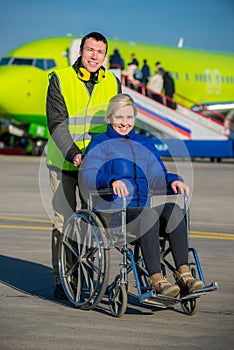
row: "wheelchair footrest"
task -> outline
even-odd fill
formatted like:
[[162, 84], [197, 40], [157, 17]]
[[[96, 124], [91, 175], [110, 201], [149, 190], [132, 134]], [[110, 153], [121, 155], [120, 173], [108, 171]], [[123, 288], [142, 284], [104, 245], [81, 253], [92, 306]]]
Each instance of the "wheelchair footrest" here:
[[189, 294], [187, 294], [181, 297], [181, 301], [188, 299], [197, 298], [203, 295], [205, 295], [210, 292], [218, 289], [218, 283], [216, 282], [212, 282], [211, 284], [203, 287], [202, 289], [196, 290]]
[[141, 303], [150, 304], [158, 307], [165, 308], [175, 305], [180, 302], [180, 299], [160, 294], [157, 294], [152, 290], [149, 291], [144, 293], [139, 297]]
[[210, 292], [218, 289], [218, 284], [217, 282], [213, 282], [209, 285], [204, 286], [204, 288], [197, 290], [189, 294], [183, 295], [185, 296], [175, 297], [167, 296], [160, 294], [156, 294], [154, 290], [149, 290], [143, 293], [139, 296], [139, 300], [141, 303], [150, 304], [158, 307], [165, 308], [176, 305], [178, 303], [191, 299], [198, 298], [201, 296], [205, 295]]

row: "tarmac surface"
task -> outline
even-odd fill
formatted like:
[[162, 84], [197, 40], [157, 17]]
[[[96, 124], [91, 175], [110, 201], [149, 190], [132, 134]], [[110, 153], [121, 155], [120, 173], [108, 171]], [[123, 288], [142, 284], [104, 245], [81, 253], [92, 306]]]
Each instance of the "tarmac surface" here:
[[[207, 284], [217, 280], [219, 289], [201, 297], [198, 312], [192, 316], [184, 315], [179, 303], [173, 308], [163, 309], [152, 306], [140, 304], [130, 276], [127, 312], [120, 318], [114, 318], [109, 310], [108, 301], [105, 297], [94, 311], [83, 311], [76, 309], [68, 302], [58, 302], [52, 298], [54, 283], [51, 268], [50, 234], [51, 228], [51, 212], [47, 179], [47, 173], [43, 158], [22, 156], [0, 156], [0, 199], [0, 346], [1, 350], [15, 349], [30, 350], [54, 349], [58, 350], [81, 349], [132, 349], [136, 350], [157, 349], [175, 349], [186, 350], [211, 349], [216, 350], [233, 348], [234, 338], [233, 258], [234, 238], [234, 211], [233, 207], [234, 189], [234, 160], [211, 164], [207, 159], [193, 162], [179, 160], [174, 163], [170, 161], [164, 162], [171, 172], [175, 167], [190, 185], [192, 189], [190, 208], [190, 245], [197, 249], [203, 271]], [[113, 253], [112, 269], [118, 271], [118, 257]]]

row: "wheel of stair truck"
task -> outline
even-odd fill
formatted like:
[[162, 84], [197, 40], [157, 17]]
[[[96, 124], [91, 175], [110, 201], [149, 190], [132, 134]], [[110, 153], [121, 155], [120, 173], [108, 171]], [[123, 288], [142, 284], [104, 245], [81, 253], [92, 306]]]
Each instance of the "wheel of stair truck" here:
[[110, 310], [113, 316], [116, 317], [120, 317], [125, 314], [127, 306], [127, 288], [126, 284], [119, 284], [118, 281], [112, 285], [109, 289], [109, 304]]
[[88, 310], [94, 309], [102, 299], [107, 287], [109, 277], [110, 259], [110, 254], [108, 241], [105, 234], [105, 230], [97, 215], [88, 210], [80, 210], [72, 215], [65, 224], [64, 229], [63, 237], [60, 248], [59, 261], [59, 268], [61, 283], [68, 298], [73, 305], [78, 308]]
[[189, 299], [183, 300], [181, 302], [181, 307], [185, 314], [191, 316], [195, 314], [198, 310], [200, 302], [200, 298], [193, 298]]

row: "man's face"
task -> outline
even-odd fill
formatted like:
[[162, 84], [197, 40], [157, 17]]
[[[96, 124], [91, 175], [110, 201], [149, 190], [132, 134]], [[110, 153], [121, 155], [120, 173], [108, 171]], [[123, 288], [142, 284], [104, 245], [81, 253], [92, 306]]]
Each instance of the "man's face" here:
[[82, 53], [80, 50], [80, 54], [82, 57], [82, 63], [85, 68], [91, 73], [96, 72], [103, 64], [105, 59], [106, 53], [106, 45], [105, 43], [101, 41], [97, 41], [93, 38], [89, 38], [85, 41]]

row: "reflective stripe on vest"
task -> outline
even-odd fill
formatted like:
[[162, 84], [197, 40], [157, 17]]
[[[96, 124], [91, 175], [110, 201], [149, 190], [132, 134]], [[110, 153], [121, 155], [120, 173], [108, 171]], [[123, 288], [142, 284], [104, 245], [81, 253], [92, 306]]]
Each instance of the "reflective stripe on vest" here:
[[[82, 152], [83, 154], [86, 147], [94, 136], [106, 130], [105, 115], [108, 103], [111, 98], [118, 93], [118, 85], [115, 77], [113, 73], [106, 71], [105, 76], [99, 83], [95, 84], [91, 96], [90, 95], [84, 83], [79, 78], [78, 80], [75, 70], [71, 67], [69, 67], [55, 72], [58, 77], [60, 85], [60, 90], [65, 102], [68, 113], [68, 128], [73, 140]], [[64, 170], [77, 170], [72, 163], [66, 161], [61, 152], [51, 137], [48, 139], [47, 162], [48, 165], [52, 165]]]

